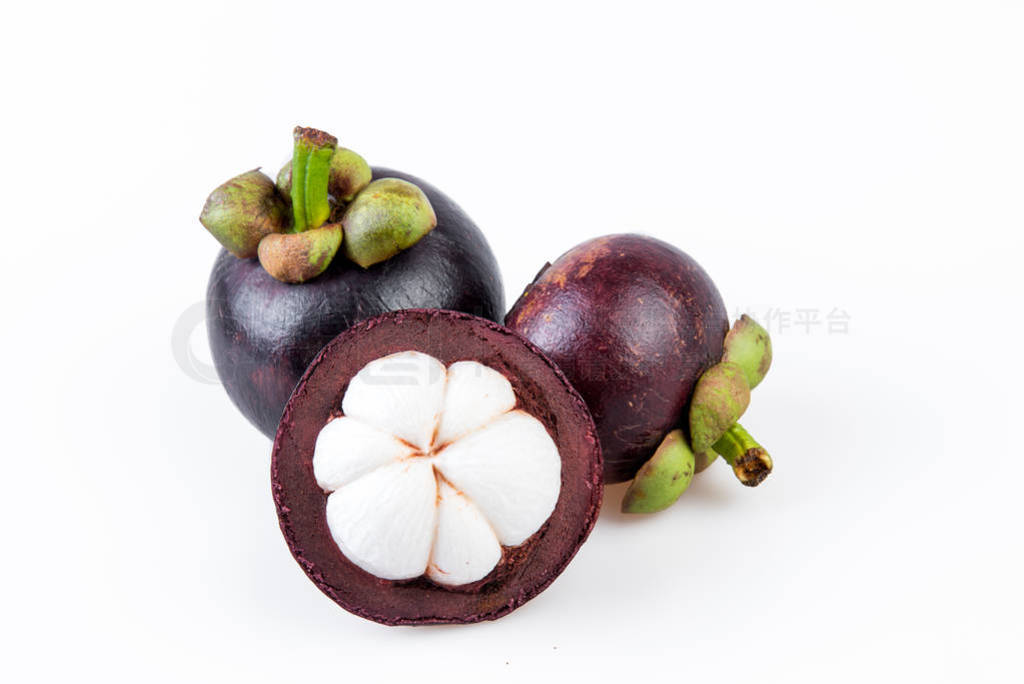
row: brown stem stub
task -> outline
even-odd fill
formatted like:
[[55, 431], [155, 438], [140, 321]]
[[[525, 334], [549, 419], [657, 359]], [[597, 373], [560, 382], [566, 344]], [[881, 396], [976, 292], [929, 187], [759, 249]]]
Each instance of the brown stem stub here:
[[758, 485], [771, 473], [773, 465], [771, 458], [765, 449], [758, 447], [749, 449], [735, 460], [733, 466], [734, 472], [741, 483], [747, 486], [753, 487]]
[[337, 146], [338, 141], [336, 137], [324, 131], [309, 127], [296, 126], [293, 133], [296, 140], [304, 140], [314, 147]]

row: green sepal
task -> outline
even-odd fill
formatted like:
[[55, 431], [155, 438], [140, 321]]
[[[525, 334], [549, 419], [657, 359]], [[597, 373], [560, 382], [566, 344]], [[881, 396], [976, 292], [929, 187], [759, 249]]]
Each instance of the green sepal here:
[[278, 193], [271, 178], [255, 169], [235, 177], [216, 188], [207, 198], [199, 219], [203, 226], [230, 252], [240, 258], [250, 258], [256, 256], [259, 242], [268, 234], [280, 232], [286, 228], [288, 220], [287, 208], [284, 200]]
[[745, 313], [734, 324], [725, 339], [723, 361], [736, 363], [743, 369], [750, 389], [755, 388], [765, 377], [771, 365], [772, 359], [772, 348], [769, 332]]
[[692, 480], [695, 470], [695, 455], [687, 443], [681, 430], [677, 429], [668, 433], [650, 459], [641, 467], [622, 500], [621, 509], [623, 513], [652, 513], [670, 507], [687, 488]]
[[412, 246], [430, 232], [438, 223], [430, 201], [420, 188], [409, 182], [394, 178], [383, 178], [372, 182], [358, 194], [346, 210], [341, 220], [346, 236], [344, 248], [347, 257], [364, 268], [383, 261]]
[[691, 444], [695, 452], [706, 452], [743, 414], [749, 405], [750, 399], [750, 389], [743, 369], [737, 364], [730, 362], [722, 362], [707, 370], [698, 380], [691, 402], [689, 421]]
[[340, 223], [326, 224], [297, 233], [272, 234], [264, 238], [259, 245], [258, 252], [261, 265], [275, 279], [289, 283], [303, 283], [323, 273], [333, 260], [343, 240], [343, 231]]

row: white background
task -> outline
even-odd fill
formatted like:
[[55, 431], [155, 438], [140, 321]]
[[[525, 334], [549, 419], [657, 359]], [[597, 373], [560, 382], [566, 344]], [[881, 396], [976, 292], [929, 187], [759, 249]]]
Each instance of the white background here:
[[[1021, 677], [1024, 457], [1019, 436], [1021, 230], [1024, 226], [1024, 10], [1018, 1], [911, 2], [517, 3], [379, 3], [288, 3], [24, 3], [6, 10], [0, 31], [4, 89], [2, 119], [3, 434], [0, 679], [38, 681], [445, 681], [1005, 681]], [[372, 162], [416, 173], [454, 196], [485, 231], [502, 264], [509, 305], [542, 264], [578, 242], [609, 232], [642, 231], [670, 241], [697, 258], [715, 279], [733, 315], [748, 310], [770, 327], [777, 361], [744, 420], [775, 457], [776, 471], [760, 489], [744, 489], [721, 464], [700, 477], [675, 507], [657, 516], [627, 519], [616, 513], [623, 487], [611, 487], [597, 528], [566, 572], [542, 596], [500, 621], [468, 627], [386, 628], [349, 615], [319, 593], [291, 558], [278, 531], [268, 483], [269, 443], [243, 420], [219, 386], [202, 381], [206, 337], [197, 313], [217, 246], [196, 220], [206, 195], [220, 181], [260, 164], [274, 170], [290, 153], [290, 129], [298, 123], [329, 129]], [[847, 331], [828, 329], [833, 309], [848, 314]], [[817, 312], [818, 325], [798, 326], [799, 308]], [[197, 357], [182, 367], [174, 352]]]

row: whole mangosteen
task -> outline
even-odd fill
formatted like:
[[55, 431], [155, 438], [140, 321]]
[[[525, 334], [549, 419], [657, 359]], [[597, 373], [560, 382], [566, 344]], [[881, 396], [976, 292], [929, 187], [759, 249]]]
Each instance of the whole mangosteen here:
[[[674, 246], [644, 235], [621, 234], [598, 238], [574, 247], [542, 270], [507, 314], [505, 324], [534, 343], [557, 363], [588, 404], [603, 448], [605, 482], [614, 483], [631, 479], [645, 466], [623, 503], [627, 512], [648, 512], [665, 507], [679, 496], [695, 471], [707, 466], [717, 453], [723, 455], [745, 484], [758, 484], [771, 468], [767, 455], [736, 423], [749, 402], [750, 388], [762, 378], [771, 360], [767, 333], [746, 316], [731, 333], [724, 303], [713, 281], [695, 260]], [[727, 358], [730, 338], [734, 360]]]
[[498, 321], [504, 310], [503, 288], [498, 264], [484, 236], [469, 217], [441, 191], [414, 176], [389, 169], [369, 167], [359, 154], [338, 146], [335, 138], [315, 129], [296, 128], [293, 159], [280, 171], [276, 183], [257, 170], [243, 174], [213, 191], [200, 219], [225, 247], [215, 261], [207, 289], [207, 327], [214, 364], [227, 393], [246, 418], [272, 439], [286, 402], [308, 364], [329, 340], [355, 323], [391, 310], [428, 307], [457, 310]]
[[555, 364], [528, 341], [492, 321], [452, 311], [407, 309], [357, 323], [329, 343], [308, 368], [287, 405], [275, 439], [272, 462], [273, 491], [280, 524], [290, 550], [310, 579], [334, 601], [357, 615], [386, 624], [466, 623], [499, 618], [537, 595], [559, 575], [587, 537], [600, 511], [603, 466], [595, 427], [584, 402]]
[[630, 480], [666, 434], [678, 424], [700, 375], [720, 360], [729, 325], [725, 305], [711, 278], [691, 257], [663, 241], [639, 235], [623, 234], [594, 239], [571, 249], [539, 274], [508, 313], [505, 323], [538, 346], [561, 367], [588, 404], [595, 420], [603, 448], [606, 482]]

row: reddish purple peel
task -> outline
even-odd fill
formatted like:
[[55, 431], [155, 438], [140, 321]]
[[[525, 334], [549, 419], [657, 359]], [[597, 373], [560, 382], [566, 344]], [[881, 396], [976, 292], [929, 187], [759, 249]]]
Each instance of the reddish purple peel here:
[[[536, 596], [562, 572], [591, 531], [599, 513], [602, 494], [602, 464], [597, 432], [582, 399], [554, 363], [545, 357], [537, 348], [508, 329], [485, 319], [450, 311], [421, 309], [392, 312], [357, 324], [331, 341], [309, 366], [286, 407], [275, 439], [272, 462], [272, 487], [281, 527], [291, 552], [313, 582], [334, 601], [353, 614], [387, 625], [468, 623], [499, 618]], [[382, 580], [360, 569], [341, 553], [331, 536], [325, 517], [326, 495], [315, 482], [312, 464], [316, 436], [330, 418], [337, 415], [350, 379], [370, 361], [399, 351], [421, 351], [447, 364], [470, 358], [504, 374], [511, 381], [519, 406], [545, 424], [562, 457], [561, 490], [553, 514], [537, 533], [520, 547], [505, 548], [501, 562], [486, 578], [472, 584], [445, 588], [425, 578], [400, 581]]]
[[729, 321], [724, 304], [711, 279], [693, 259], [671, 245], [649, 237], [626, 234], [596, 238], [572, 249], [539, 274], [506, 316], [506, 324], [540, 347], [564, 372], [589, 405], [603, 447], [606, 483], [630, 480], [670, 430], [686, 426], [691, 395], [699, 375], [721, 359]]

